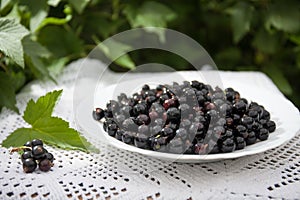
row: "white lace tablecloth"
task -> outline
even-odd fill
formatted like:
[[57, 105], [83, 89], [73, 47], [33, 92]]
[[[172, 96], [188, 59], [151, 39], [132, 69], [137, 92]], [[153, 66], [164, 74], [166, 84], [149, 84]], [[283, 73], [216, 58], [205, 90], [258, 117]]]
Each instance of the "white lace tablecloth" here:
[[[66, 151], [51, 147], [46, 148], [56, 156], [55, 165], [49, 173], [42, 173], [37, 170], [31, 174], [25, 174], [22, 170], [22, 166], [18, 154], [9, 154], [8, 149], [0, 147], [0, 199], [134, 199], [252, 199], [300, 199], [300, 133], [283, 146], [255, 155], [240, 158], [209, 163], [196, 164], [168, 163], [117, 149], [104, 143], [100, 145], [100, 153], [85, 153], [78, 151]], [[35, 99], [49, 91], [62, 88], [64, 92], [61, 100], [56, 109], [55, 114], [69, 121], [73, 127], [77, 127], [74, 121], [73, 98], [74, 81], [86, 78], [83, 73], [77, 80], [77, 72], [83, 60], [79, 60], [67, 67], [57, 80], [57, 85], [51, 82], [34, 81], [25, 87], [17, 97], [17, 105], [22, 114], [26, 106], [27, 101], [31, 98]], [[270, 91], [279, 92], [272, 82], [262, 73], [254, 72], [220, 72], [222, 79], [238, 79], [247, 84], [251, 84], [258, 87], [263, 87]], [[4, 140], [11, 132], [20, 127], [27, 126], [20, 116], [8, 110], [4, 109], [0, 115], [0, 141]], [[99, 64], [96, 60], [89, 60], [84, 63], [91, 66]], [[111, 73], [111, 81], [123, 75]], [[139, 73], [132, 76], [141, 76]]]

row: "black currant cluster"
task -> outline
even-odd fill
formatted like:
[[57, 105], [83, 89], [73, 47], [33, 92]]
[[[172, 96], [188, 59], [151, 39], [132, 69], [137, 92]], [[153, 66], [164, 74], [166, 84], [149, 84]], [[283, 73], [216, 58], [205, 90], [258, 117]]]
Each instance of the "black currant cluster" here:
[[262, 106], [254, 102], [249, 103], [245, 98], [241, 98], [239, 92], [229, 87], [224, 91], [217, 86], [214, 90], [209, 84], [205, 84], [198, 81], [185, 81], [181, 84], [175, 83], [172, 85], [158, 85], [155, 89], [151, 89], [146, 83], [139, 93], [134, 93], [131, 98], [122, 92], [118, 97], [118, 101], [112, 100], [106, 105], [106, 109], [96, 108], [93, 112], [93, 118], [98, 121], [103, 119], [103, 128], [109, 135], [128, 144], [134, 145], [140, 148], [163, 152], [182, 154], [202, 154], [234, 152], [232, 151], [242, 149], [247, 145], [253, 144], [257, 141], [267, 140], [269, 133], [274, 132], [276, 128], [275, 122], [270, 119], [270, 113]]
[[37, 167], [38, 166], [40, 170], [46, 172], [50, 170], [53, 165], [54, 156], [50, 153], [44, 148], [42, 140], [36, 139], [31, 140], [33, 141], [29, 141], [24, 144], [23, 152], [21, 156], [21, 160], [23, 164], [23, 169], [25, 173], [30, 173], [34, 171]]

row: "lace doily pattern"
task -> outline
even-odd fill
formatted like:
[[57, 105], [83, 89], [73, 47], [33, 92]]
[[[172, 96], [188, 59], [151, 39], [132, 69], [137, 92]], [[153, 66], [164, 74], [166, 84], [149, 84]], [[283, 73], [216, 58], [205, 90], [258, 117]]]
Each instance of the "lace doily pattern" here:
[[[100, 153], [85, 153], [78, 151], [67, 151], [48, 146], [47, 149], [54, 153], [56, 158], [54, 167], [47, 173], [43, 173], [38, 170], [31, 174], [26, 174], [22, 171], [22, 167], [18, 153], [10, 154], [8, 149], [0, 147], [0, 199], [102, 199], [106, 200], [115, 199], [143, 199], [147, 200], [164, 199], [244, 199], [300, 199], [300, 133], [287, 143], [277, 148], [255, 155], [240, 158], [209, 163], [190, 164], [186, 163], [172, 163], [121, 150], [106, 144], [100, 140], [96, 141], [100, 147]], [[77, 72], [81, 62], [80, 60], [68, 66], [58, 79], [58, 83], [35, 81], [29, 84], [17, 97], [17, 105], [21, 113], [25, 110], [27, 101], [31, 98], [35, 99], [49, 91], [60, 88], [64, 89], [64, 94], [54, 113], [69, 121], [72, 127], [77, 128], [74, 120], [72, 103], [74, 82], [77, 77]], [[0, 141], [4, 140], [11, 132], [20, 127], [28, 126], [19, 115], [4, 108], [0, 115]], [[279, 91], [264, 74], [253, 72], [222, 72], [222, 77], [227, 79], [236, 78], [245, 79], [259, 86], [265, 86], [268, 90]], [[90, 65], [100, 64], [96, 61], [89, 60]], [[118, 77], [114, 73], [112, 77]]]

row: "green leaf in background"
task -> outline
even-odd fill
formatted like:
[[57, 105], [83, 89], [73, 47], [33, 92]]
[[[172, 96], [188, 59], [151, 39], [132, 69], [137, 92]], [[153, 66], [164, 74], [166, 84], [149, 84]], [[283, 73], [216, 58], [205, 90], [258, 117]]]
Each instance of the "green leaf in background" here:
[[27, 0], [25, 1], [21, 1], [21, 4], [27, 6], [31, 14], [30, 21], [30, 30], [33, 32], [35, 32], [37, 28], [38, 28], [40, 24], [44, 19], [47, 16], [49, 7], [47, 3], [47, 0]]
[[[129, 69], [133, 69], [135, 68], [135, 64], [127, 53], [132, 50], [132, 47], [129, 46], [123, 43], [121, 43], [110, 38], [111, 39], [106, 40], [105, 43], [101, 43], [97, 46], [104, 52], [105, 55], [113, 61], [121, 66], [125, 67]], [[95, 41], [98, 43], [100, 42]], [[118, 56], [123, 55], [120, 57]]]
[[72, 55], [74, 57], [79, 56], [83, 56], [84, 50], [84, 48], [82, 40], [72, 31], [68, 31], [63, 28], [64, 27], [58, 26], [46, 26], [39, 31], [38, 38], [38, 42], [47, 47], [48, 50], [53, 54], [55, 58], [59, 58], [68, 56]]
[[279, 67], [275, 66], [277, 67], [267, 67], [264, 69], [267, 74], [268, 75], [270, 76], [273, 81], [274, 81], [277, 86], [283, 93], [287, 95], [291, 95], [292, 94], [292, 90], [291, 86], [288, 81], [284, 75], [280, 69], [279, 71]]
[[63, 69], [69, 61], [69, 58], [65, 57], [61, 58], [54, 60], [50, 63], [48, 65], [48, 69], [50, 73], [50, 75], [52, 75], [54, 77], [58, 75], [62, 72]]
[[18, 71], [20, 72], [11, 72], [10, 77], [11, 78], [14, 89], [16, 91], [20, 90], [25, 83], [26, 82], [26, 78], [24, 72], [22, 71]]
[[45, 143], [59, 147], [65, 149], [71, 149], [85, 151], [92, 149], [90, 143], [88, 143], [86, 139], [80, 136], [80, 134], [75, 130], [69, 127], [69, 123], [60, 118], [51, 116], [55, 105], [58, 98], [61, 94], [63, 90], [46, 93], [46, 95], [41, 97], [35, 102], [32, 100], [29, 101], [25, 111], [23, 117], [25, 121], [33, 126], [30, 128], [20, 128], [11, 133], [2, 143], [2, 146], [7, 147], [16, 147], [21, 146], [27, 141], [37, 138], [42, 139]]
[[61, 0], [48, 0], [47, 3], [50, 7], [51, 6], [55, 7], [59, 4]]
[[15, 104], [16, 104], [16, 101], [15, 90], [13, 86], [14, 84], [9, 76], [5, 73], [0, 71], [0, 109], [3, 107], [5, 107], [10, 109], [16, 112], [19, 112], [18, 109]]
[[273, 4], [271, 5], [268, 14], [265, 24], [266, 28], [270, 30], [272, 26], [279, 30], [280, 30], [292, 33], [300, 30], [300, 22], [299, 24], [300, 18], [300, 6], [298, 1], [294, 0], [286, 0], [284, 1], [278, 0]]
[[280, 45], [280, 37], [279, 33], [275, 32], [276, 33], [270, 33], [263, 28], [261, 28], [257, 34], [256, 34], [252, 44], [253, 46], [261, 51], [269, 54], [273, 54], [274, 53], [279, 49]]
[[22, 43], [24, 50], [25, 54], [24, 56], [26, 65], [30, 68], [35, 77], [42, 79], [44, 78], [48, 78], [55, 82], [55, 81], [50, 75], [46, 65], [45, 64], [42, 58], [49, 58], [51, 54], [47, 49], [37, 42], [32, 40], [29, 36], [25, 36], [27, 37], [23, 38]]
[[24, 50], [25, 53], [30, 56], [42, 57], [47, 58], [51, 56], [51, 53], [43, 46], [37, 42], [32, 40], [30, 36], [30, 34], [22, 39], [22, 43]]
[[251, 22], [254, 9], [251, 5], [245, 2], [238, 2], [232, 7], [225, 11], [231, 15], [231, 21], [233, 32], [233, 39], [235, 43], [238, 43], [243, 37], [250, 29]]
[[10, 2], [11, 4], [11, 0], [1, 0], [0, 3], [0, 10], [3, 10]]
[[176, 13], [174, 12], [168, 7], [160, 3], [152, 1], [146, 1], [138, 8], [135, 7], [129, 4], [128, 5], [124, 10], [124, 13], [132, 27], [135, 28], [139, 27], [143, 27], [147, 28], [147, 31], [156, 33], [159, 37], [161, 41], [165, 41], [164, 33], [162, 30], [158, 30], [150, 27], [166, 27], [168, 22], [169, 22], [173, 20], [177, 17]]
[[20, 23], [22, 19], [22, 18], [19, 12], [19, 8], [18, 4], [14, 4], [14, 5], [11, 10], [5, 17], [5, 18], [9, 18], [14, 19], [18, 22]]
[[91, 0], [68, 0], [68, 1], [74, 8], [79, 14], [81, 14], [90, 1]]
[[0, 18], [0, 51], [1, 51], [7, 56], [14, 60], [14, 62], [18, 64], [19, 66], [24, 67], [23, 47], [21, 41], [22, 38], [28, 34], [29, 34], [29, 31], [20, 24], [15, 21], [16, 20], [10, 19]]

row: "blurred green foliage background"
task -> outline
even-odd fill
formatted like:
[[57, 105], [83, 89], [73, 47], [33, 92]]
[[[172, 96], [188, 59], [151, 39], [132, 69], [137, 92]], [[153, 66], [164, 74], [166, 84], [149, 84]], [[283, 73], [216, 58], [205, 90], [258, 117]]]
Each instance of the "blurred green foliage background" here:
[[[135, 0], [32, 0], [1, 0], [0, 11], [0, 108], [5, 107], [17, 111], [15, 98], [15, 94], [28, 82], [34, 79], [50, 79], [55, 82], [55, 76], [62, 70], [65, 65], [74, 60], [85, 56], [102, 41], [110, 36], [125, 30], [138, 27], [165, 27], [179, 31], [191, 37], [200, 43], [208, 51], [220, 70], [249, 70], [262, 71], [270, 77], [284, 94], [300, 107], [300, 48], [300, 1], [296, 0], [192, 0], [188, 1], [178, 0], [169, 1], [163, 0], [157, 1]], [[139, 64], [151, 62], [156, 62], [172, 66], [178, 70], [187, 70], [192, 68], [187, 62], [175, 55], [166, 52], [152, 53], [160, 50], [136, 50], [114, 61], [113, 69], [120, 71], [132, 69]], [[120, 51], [126, 51], [129, 47], [119, 42], [115, 42], [114, 47]], [[162, 32], [156, 32], [157, 37], [163, 37]], [[109, 51], [104, 53], [110, 58]]]

